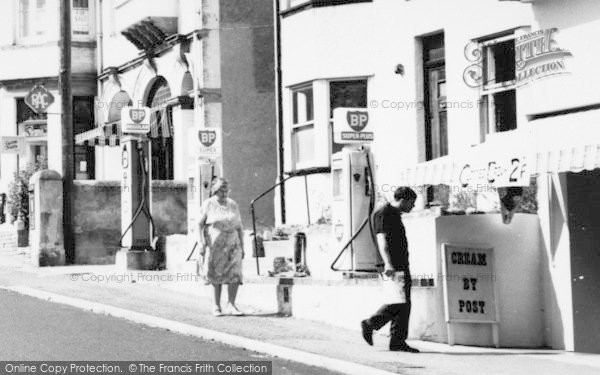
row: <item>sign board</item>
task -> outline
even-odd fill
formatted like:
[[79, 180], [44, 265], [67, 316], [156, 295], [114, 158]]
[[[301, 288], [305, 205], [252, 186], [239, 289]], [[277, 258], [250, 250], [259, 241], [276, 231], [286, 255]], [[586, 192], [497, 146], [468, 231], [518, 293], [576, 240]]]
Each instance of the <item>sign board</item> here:
[[221, 156], [222, 144], [222, 133], [220, 128], [211, 128], [203, 127], [197, 129], [193, 140], [194, 144], [194, 148], [196, 152], [196, 156], [204, 158], [213, 159]]
[[14, 252], [18, 250], [18, 234], [16, 229], [11, 227], [3, 228], [0, 232], [0, 252], [9, 252], [13, 251]]
[[123, 133], [136, 134], [145, 134], [150, 132], [150, 109], [147, 107], [136, 107], [126, 106], [121, 109], [121, 127]]
[[488, 186], [495, 187], [523, 186], [529, 186], [531, 174], [527, 164], [526, 157], [501, 157], [476, 160], [474, 159], [469, 162], [462, 163], [458, 170], [458, 174], [455, 179], [461, 187], [465, 187], [469, 186], [474, 187]]
[[443, 244], [442, 249], [445, 310], [447, 322], [478, 323], [498, 323], [497, 304], [495, 284], [496, 279], [493, 248], [488, 248]]
[[4, 154], [22, 154], [24, 151], [24, 138], [19, 136], [4, 136], [0, 138], [0, 152]]
[[47, 112], [48, 107], [54, 103], [54, 98], [52, 94], [42, 85], [35, 85], [26, 96], [24, 99], [25, 103], [36, 113], [39, 114]]
[[340, 144], [361, 143], [359, 144], [369, 143], [374, 140], [373, 126], [370, 126], [369, 111], [364, 108], [336, 108], [334, 111], [334, 120], [333, 124], [334, 138], [334, 142]]

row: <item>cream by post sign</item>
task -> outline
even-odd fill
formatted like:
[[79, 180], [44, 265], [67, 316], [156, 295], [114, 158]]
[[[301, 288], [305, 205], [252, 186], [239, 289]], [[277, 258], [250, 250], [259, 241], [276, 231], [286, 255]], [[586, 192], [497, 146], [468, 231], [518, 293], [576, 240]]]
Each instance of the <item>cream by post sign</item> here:
[[442, 249], [443, 264], [444, 270], [443, 278], [446, 315], [446, 321], [451, 322], [478, 323], [498, 323], [495, 285], [496, 277], [494, 270], [494, 255], [493, 248], [474, 247], [443, 244]]

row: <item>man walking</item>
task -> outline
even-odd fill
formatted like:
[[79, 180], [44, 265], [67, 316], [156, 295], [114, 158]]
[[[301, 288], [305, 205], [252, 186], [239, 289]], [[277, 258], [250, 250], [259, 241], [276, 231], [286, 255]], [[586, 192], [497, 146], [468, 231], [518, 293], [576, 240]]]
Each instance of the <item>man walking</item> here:
[[416, 193], [408, 187], [399, 187], [394, 193], [394, 199], [376, 212], [374, 216], [374, 229], [376, 234], [379, 251], [385, 264], [384, 273], [385, 277], [393, 277], [396, 272], [402, 271], [404, 275], [404, 288], [406, 303], [385, 304], [373, 316], [361, 322], [363, 336], [369, 345], [373, 345], [372, 336], [374, 330], [378, 330], [391, 320], [390, 332], [391, 336], [389, 347], [390, 351], [401, 351], [413, 353], [418, 353], [418, 350], [407, 345], [405, 341], [408, 335], [408, 326], [411, 307], [410, 293], [411, 289], [411, 276], [409, 270], [409, 261], [408, 246], [404, 228], [401, 218], [401, 213], [412, 211], [416, 198]]

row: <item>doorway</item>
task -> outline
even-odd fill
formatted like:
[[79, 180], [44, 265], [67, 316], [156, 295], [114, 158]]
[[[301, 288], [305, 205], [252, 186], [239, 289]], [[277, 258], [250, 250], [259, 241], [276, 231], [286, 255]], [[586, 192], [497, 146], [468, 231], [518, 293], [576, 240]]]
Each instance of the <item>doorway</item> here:
[[568, 218], [568, 224], [570, 236], [571, 262], [571, 277], [573, 305], [574, 345], [575, 352], [600, 353], [600, 325], [597, 320], [600, 315], [600, 169], [589, 172], [567, 174]]

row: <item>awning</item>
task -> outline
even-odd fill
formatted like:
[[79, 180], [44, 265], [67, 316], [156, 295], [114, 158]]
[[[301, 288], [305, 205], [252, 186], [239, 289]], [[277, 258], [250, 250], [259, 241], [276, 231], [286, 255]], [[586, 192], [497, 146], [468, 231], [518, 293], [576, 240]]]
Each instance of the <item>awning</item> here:
[[399, 177], [401, 186], [445, 185], [454, 186], [471, 186], [484, 185], [496, 187], [507, 186], [528, 186], [530, 176], [551, 173], [572, 172], [576, 173], [600, 168], [600, 110], [596, 110], [564, 115], [532, 121], [521, 129], [492, 135], [486, 142], [452, 154], [402, 169]]
[[[120, 121], [113, 122], [104, 124], [94, 129], [75, 135], [75, 143], [78, 145], [101, 146], [116, 146], [120, 145], [120, 140], [123, 135], [121, 129], [121, 125]], [[158, 111], [152, 111], [150, 119], [150, 131], [149, 136], [152, 138], [167, 138], [172, 136], [172, 126], [169, 120], [166, 109], [163, 109]]]

